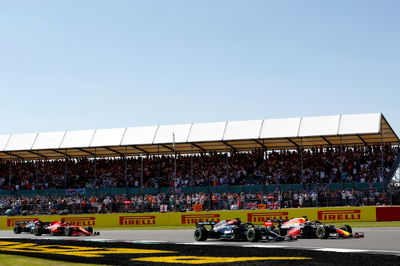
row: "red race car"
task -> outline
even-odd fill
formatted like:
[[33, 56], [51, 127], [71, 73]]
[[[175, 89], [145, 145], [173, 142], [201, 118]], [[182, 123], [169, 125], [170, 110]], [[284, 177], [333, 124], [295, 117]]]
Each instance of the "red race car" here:
[[274, 232], [280, 235], [284, 236], [288, 235], [303, 238], [317, 238], [321, 239], [332, 238], [360, 238], [364, 237], [364, 233], [360, 232], [353, 233], [352, 228], [348, 225], [344, 225], [339, 228], [333, 225], [325, 225], [318, 221], [309, 221], [305, 215], [304, 217], [300, 218], [295, 218], [288, 220], [268, 220], [264, 222], [264, 225]]
[[74, 226], [64, 222], [60, 221], [52, 221], [51, 224], [44, 227], [35, 227], [32, 231], [32, 232], [35, 236], [39, 236], [43, 234], [50, 234], [56, 236], [84, 236], [99, 235], [99, 232], [93, 232], [93, 228], [89, 226], [89, 227], [84, 228], [80, 226]]

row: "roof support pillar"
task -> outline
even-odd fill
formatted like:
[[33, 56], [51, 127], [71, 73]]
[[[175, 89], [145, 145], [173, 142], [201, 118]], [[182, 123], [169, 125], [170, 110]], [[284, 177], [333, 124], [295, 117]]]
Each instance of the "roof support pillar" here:
[[63, 152], [59, 151], [54, 149], [50, 150], [52, 151], [59, 154], [64, 155], [66, 157], [71, 158], [71, 156], [70, 155], [65, 152], [67, 151]]
[[236, 148], [225, 141], [222, 141], [222, 143], [233, 150], [236, 150]]
[[287, 140], [291, 143], [296, 146], [297, 149], [299, 149], [299, 145], [290, 138], [287, 138]]
[[4, 151], [4, 153], [10, 156], [12, 156], [22, 160], [24, 160], [24, 158], [18, 155], [12, 154], [14, 153]]
[[175, 152], [175, 149], [169, 147], [163, 144], [161, 144], [159, 145], [173, 152]]
[[105, 149], [115, 153], [119, 155], [120, 157], [124, 157], [125, 155], [124, 154], [117, 151], [108, 147], [104, 147]]
[[255, 142], [261, 146], [266, 150], [267, 150], [267, 146], [264, 146], [266, 145], [258, 140], [254, 140]]
[[357, 137], [362, 141], [364, 145], [368, 146], [368, 145], [364, 139], [359, 135], [361, 134], [357, 134]]
[[321, 137], [324, 141], [328, 143], [329, 146], [330, 144], [331, 148], [333, 146], [331, 142], [324, 136], [321, 136]]
[[192, 147], [192, 155], [193, 153], [193, 146], [199, 149], [204, 152], [207, 151], [205, 149], [197, 144], [193, 143], [191, 143]]
[[47, 159], [47, 157], [39, 153], [31, 151], [28, 151], [28, 152], [37, 156], [45, 159], [46, 161]]
[[96, 156], [95, 153], [93, 153], [84, 149], [80, 148], [77, 149], [88, 154], [92, 156]]
[[133, 145], [131, 145], [131, 147], [144, 153], [148, 156], [149, 154], [149, 152], [143, 149], [138, 147], [139, 146]]

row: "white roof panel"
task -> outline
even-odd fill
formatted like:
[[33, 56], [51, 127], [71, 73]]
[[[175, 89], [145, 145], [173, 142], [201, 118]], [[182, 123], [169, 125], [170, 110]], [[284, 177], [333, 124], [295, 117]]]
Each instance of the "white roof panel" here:
[[5, 151], [10, 151], [27, 150], [31, 150], [38, 133], [32, 133], [28, 134], [12, 134], [5, 149]]
[[251, 139], [255, 139], [259, 138], [260, 132], [261, 130], [262, 120], [250, 120], [246, 121], [240, 121], [228, 122], [226, 128], [223, 140], [232, 140]]
[[217, 122], [215, 123], [199, 123], [193, 124], [191, 129], [190, 131], [190, 135], [188, 141], [191, 142], [215, 141], [221, 141], [223, 138], [224, 132], [227, 122]]
[[65, 131], [63, 132], [55, 132], [39, 133], [34, 144], [32, 148], [33, 150], [48, 149], [57, 149], [59, 148], [64, 137], [66, 132]]
[[315, 136], [328, 135], [338, 135], [340, 115], [336, 115], [335, 116], [331, 116], [309, 117], [303, 117], [300, 124], [299, 137]]
[[146, 127], [128, 127], [123, 138], [121, 145], [139, 145], [152, 144], [157, 130], [158, 126], [150, 126]]
[[260, 138], [278, 138], [297, 137], [299, 130], [300, 122], [301, 118], [299, 117], [297, 118], [275, 119], [265, 119], [261, 130]]
[[362, 134], [379, 133], [381, 124], [381, 117], [382, 117], [381, 113], [374, 113], [370, 114], [362, 114], [346, 115], [342, 115], [340, 123], [339, 134], [345, 135], [348, 134]]
[[115, 128], [111, 129], [97, 129], [90, 145], [90, 147], [113, 146], [119, 146], [121, 143], [124, 134], [126, 130], [126, 128]]
[[5, 148], [11, 135], [12, 134], [7, 134], [9, 135], [0, 135], [0, 151], [3, 151]]
[[89, 147], [90, 144], [92, 139], [95, 132], [95, 130], [81, 130], [77, 131], [67, 131], [60, 147], [61, 148], [85, 148]]
[[180, 125], [170, 125], [172, 126], [167, 125], [159, 126], [153, 144], [173, 143], [173, 135], [175, 135], [175, 143], [183, 143], [187, 142], [189, 133], [191, 126], [191, 124], [182, 124]]

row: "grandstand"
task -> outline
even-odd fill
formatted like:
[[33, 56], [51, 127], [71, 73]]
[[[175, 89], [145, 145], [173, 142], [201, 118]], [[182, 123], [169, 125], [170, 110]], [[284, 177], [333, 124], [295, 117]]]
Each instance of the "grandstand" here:
[[329, 147], [340, 145], [377, 145], [384, 144], [399, 145], [399, 139], [383, 115], [378, 112], [373, 114], [343, 115], [278, 119], [208, 123], [195, 123], [191, 124], [105, 129], [19, 134], [0, 135], [0, 160], [41, 160], [88, 157], [93, 158], [175, 154], [173, 153], [190, 154], [206, 152], [247, 151], [258, 149], [273, 150], [310, 148], [318, 146]]
[[[391, 191], [387, 190], [390, 180], [394, 177], [400, 163], [399, 148], [400, 140], [381, 113], [345, 115], [209, 123], [106, 129], [0, 135], [0, 178], [3, 196], [68, 195], [76, 193], [88, 196], [99, 195], [154, 195], [163, 193], [157, 206], [169, 199], [164, 194], [180, 194], [181, 201], [188, 194], [203, 193], [188, 202], [208, 202], [209, 208], [228, 208], [226, 204], [213, 202], [212, 196], [218, 201], [231, 197], [228, 204], [245, 198], [240, 193], [247, 193], [247, 198], [250, 202], [270, 197], [288, 207], [298, 206], [358, 204], [386, 204], [391, 202]], [[131, 197], [119, 198], [121, 202]], [[297, 201], [292, 203], [293, 196]]]

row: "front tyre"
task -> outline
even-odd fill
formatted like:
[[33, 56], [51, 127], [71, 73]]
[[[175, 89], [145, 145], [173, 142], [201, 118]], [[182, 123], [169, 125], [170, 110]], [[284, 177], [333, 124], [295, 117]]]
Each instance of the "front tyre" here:
[[93, 232], [93, 228], [89, 226], [85, 228], [85, 230], [92, 234]]
[[66, 227], [64, 233], [65, 231], [65, 235], [68, 236], [72, 236], [72, 234], [73, 228], [71, 227]]
[[325, 227], [323, 226], [319, 226], [316, 231], [316, 236], [320, 239], [326, 239], [330, 236], [329, 235]]
[[250, 242], [256, 242], [260, 240], [261, 239], [261, 235], [260, 231], [255, 228], [250, 228], [246, 233], [246, 239]]
[[194, 239], [197, 241], [203, 241], [207, 240], [208, 236], [208, 233], [206, 229], [201, 228], [197, 228], [194, 233]]

